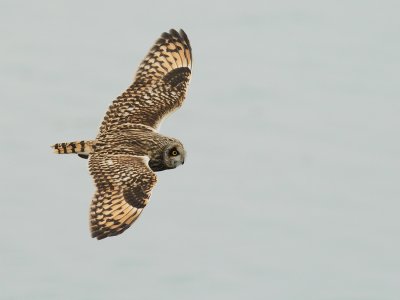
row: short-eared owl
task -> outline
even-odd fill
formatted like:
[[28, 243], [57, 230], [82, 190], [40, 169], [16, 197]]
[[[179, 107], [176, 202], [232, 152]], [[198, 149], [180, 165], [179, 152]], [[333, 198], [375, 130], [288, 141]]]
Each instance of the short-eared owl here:
[[191, 75], [192, 63], [192, 56], [190, 43], [184, 31], [178, 31], [172, 29], [167, 33], [163, 33], [140, 65], [133, 82], [126, 91], [111, 104], [100, 127], [99, 132], [95, 140], [53, 144], [54, 152], [60, 154], [75, 153], [83, 158], [89, 158], [89, 169], [95, 183], [96, 190], [90, 209], [90, 223], [92, 237], [99, 239], [121, 234], [137, 219], [148, 202], [157, 178], [154, 172], [175, 168], [184, 163], [186, 153], [181, 142], [176, 139], [164, 136], [158, 133], [161, 122], [170, 114], [182, 105]]

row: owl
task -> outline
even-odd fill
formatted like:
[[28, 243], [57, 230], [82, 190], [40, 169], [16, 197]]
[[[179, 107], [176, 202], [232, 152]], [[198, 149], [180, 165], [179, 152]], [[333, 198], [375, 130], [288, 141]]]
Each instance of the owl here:
[[124, 93], [114, 100], [108, 110], [102, 122], [96, 139], [63, 143], [58, 143], [52, 146], [56, 154], [76, 154], [82, 158], [88, 159], [90, 173], [94, 180], [96, 189], [90, 208], [90, 230], [93, 238], [102, 239], [124, 233], [140, 215], [150, 199], [151, 192], [157, 181], [156, 172], [172, 169], [184, 164], [186, 154], [183, 144], [177, 139], [165, 136], [159, 133], [159, 128], [163, 120], [183, 104], [191, 76], [192, 64], [192, 53], [189, 39], [183, 30], [178, 31], [171, 29], [168, 33], [164, 32], [151, 49], [140, 65], [133, 82]]

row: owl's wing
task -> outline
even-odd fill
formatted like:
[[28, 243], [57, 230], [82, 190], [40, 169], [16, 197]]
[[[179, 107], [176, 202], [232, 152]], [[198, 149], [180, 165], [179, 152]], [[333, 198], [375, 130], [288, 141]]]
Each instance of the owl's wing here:
[[89, 159], [89, 169], [95, 183], [97, 189], [91, 204], [90, 213], [91, 233], [93, 238], [101, 239], [120, 234], [126, 230], [137, 219], [148, 202], [150, 197], [152, 188], [155, 186], [157, 180], [156, 176], [151, 170], [148, 165], [148, 157], [141, 156], [98, 154], [92, 154]]
[[184, 100], [191, 75], [192, 63], [192, 55], [190, 43], [184, 31], [180, 29], [179, 33], [175, 30], [171, 29], [168, 34], [164, 32], [151, 49], [139, 67], [132, 85], [120, 96], [111, 105], [104, 119], [100, 128], [100, 133], [125, 124], [139, 124], [147, 126], [157, 130], [160, 124], [165, 117], [181, 106]]

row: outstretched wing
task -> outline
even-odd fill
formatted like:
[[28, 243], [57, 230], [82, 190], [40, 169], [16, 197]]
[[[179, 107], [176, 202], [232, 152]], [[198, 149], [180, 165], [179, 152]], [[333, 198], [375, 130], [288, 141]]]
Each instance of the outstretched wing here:
[[190, 43], [186, 35], [182, 29], [179, 33], [175, 30], [171, 29], [168, 33], [163, 33], [149, 52], [139, 67], [132, 85], [120, 96], [111, 105], [104, 119], [100, 128], [100, 133], [114, 128], [120, 125], [129, 124], [139, 124], [151, 127], [157, 130], [163, 119], [169, 114], [181, 106], [184, 100], [191, 75], [192, 63], [192, 56]]
[[148, 165], [148, 158], [143, 156], [120, 155], [100, 154], [93, 154], [89, 160], [89, 170], [94, 179], [95, 183], [97, 189], [91, 204], [90, 213], [91, 233], [94, 238], [101, 239], [120, 234], [126, 230], [137, 219], [148, 202], [151, 194], [152, 189], [156, 183], [156, 176], [151, 170]]

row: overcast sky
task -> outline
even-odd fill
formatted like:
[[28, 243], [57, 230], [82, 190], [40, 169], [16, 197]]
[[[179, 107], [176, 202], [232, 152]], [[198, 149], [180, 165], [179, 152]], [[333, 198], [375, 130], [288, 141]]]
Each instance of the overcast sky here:
[[[398, 1], [52, 1], [2, 1], [0, 5], [0, 80], [1, 188], [0, 299], [97, 299], [184, 299], [365, 300], [400, 300], [400, 234], [399, 133], [400, 5]], [[188, 153], [184, 166], [158, 174], [158, 182], [150, 202], [137, 222], [121, 236], [99, 241], [89, 238], [88, 213], [94, 187], [87, 169], [87, 161], [76, 157], [53, 155], [49, 146], [56, 142], [94, 138], [108, 105], [130, 84], [137, 66], [160, 34], [172, 28], [184, 28], [192, 43], [194, 60], [193, 75], [185, 105], [164, 123], [161, 133], [181, 139]]]

